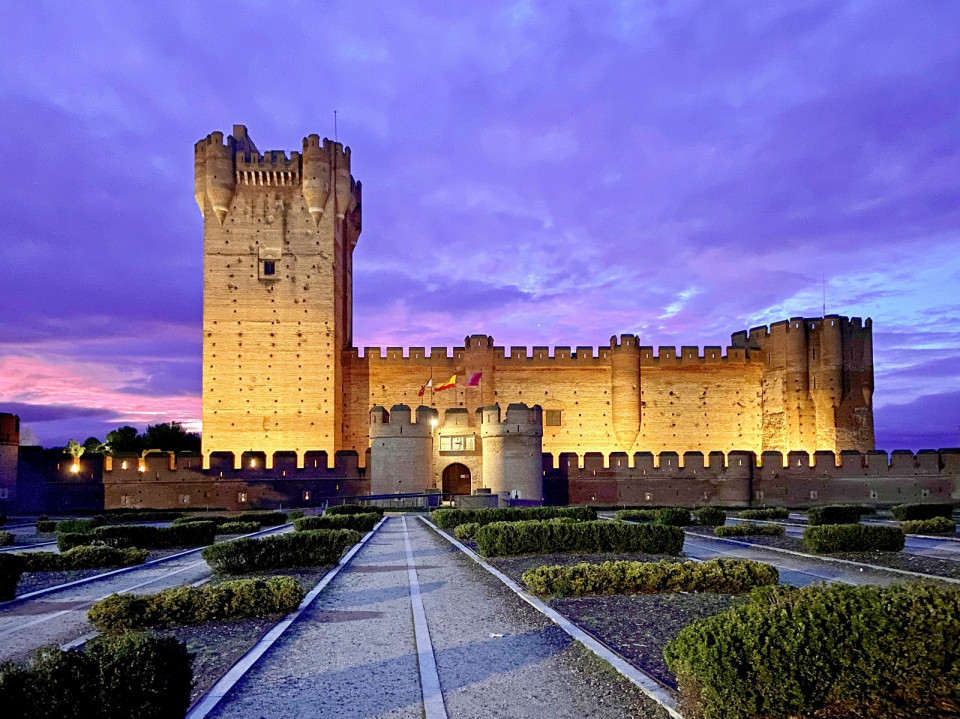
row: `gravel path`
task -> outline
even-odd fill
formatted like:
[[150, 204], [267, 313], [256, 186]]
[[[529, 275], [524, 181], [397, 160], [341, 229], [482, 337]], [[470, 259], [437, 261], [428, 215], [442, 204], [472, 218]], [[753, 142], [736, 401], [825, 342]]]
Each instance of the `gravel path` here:
[[404, 540], [404, 523], [409, 537], [447, 714], [450, 718], [495, 717], [661, 717], [667, 715], [625, 680], [497, 581], [416, 519], [390, 518], [304, 614], [209, 716], [251, 719], [262, 717], [334, 717], [346, 719], [377, 717], [421, 717], [423, 712]]

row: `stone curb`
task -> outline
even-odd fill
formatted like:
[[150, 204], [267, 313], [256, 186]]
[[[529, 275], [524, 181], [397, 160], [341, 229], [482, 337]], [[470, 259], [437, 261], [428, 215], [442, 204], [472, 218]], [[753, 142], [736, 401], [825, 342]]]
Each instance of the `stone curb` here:
[[312, 603], [320, 593], [354, 557], [357, 553], [388, 519], [384, 516], [372, 530], [365, 535], [321, 580], [305, 597], [297, 608], [274, 626], [260, 641], [237, 661], [224, 676], [193, 705], [184, 719], [204, 719], [256, 663], [276, 642], [280, 637]]
[[685, 719], [678, 710], [675, 696], [643, 671], [635, 667], [598, 640], [578, 627], [540, 600], [524, 591], [519, 585], [502, 572], [489, 564], [484, 559], [457, 540], [445, 534], [427, 518], [420, 515], [420, 519], [444, 539], [449, 542], [498, 579], [523, 600], [546, 616], [573, 638], [578, 641], [599, 657], [607, 662], [618, 672], [666, 710], [669, 715], [675, 719]]

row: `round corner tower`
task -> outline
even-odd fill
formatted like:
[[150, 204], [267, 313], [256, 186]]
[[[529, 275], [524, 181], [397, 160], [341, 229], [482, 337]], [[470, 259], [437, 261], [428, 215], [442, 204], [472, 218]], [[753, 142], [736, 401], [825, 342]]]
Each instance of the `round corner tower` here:
[[539, 405], [529, 407], [524, 403], [509, 404], [501, 421], [501, 410], [498, 404], [489, 405], [483, 408], [480, 429], [482, 448], [484, 485], [495, 494], [506, 494], [519, 499], [541, 501], [543, 496], [542, 441], [543, 434], [542, 411]]
[[433, 438], [438, 416], [437, 410], [423, 405], [417, 409], [415, 419], [409, 405], [393, 405], [389, 412], [382, 406], [373, 407], [370, 414], [371, 464], [371, 494], [423, 493], [429, 485], [433, 460]]

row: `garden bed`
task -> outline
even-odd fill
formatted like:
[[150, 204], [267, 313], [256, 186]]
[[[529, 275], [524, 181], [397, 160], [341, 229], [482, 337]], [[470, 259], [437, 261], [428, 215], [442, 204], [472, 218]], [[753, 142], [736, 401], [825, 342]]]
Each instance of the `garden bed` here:
[[[901, 552], [847, 552], [824, 555], [813, 555], [806, 550], [801, 539], [794, 537], [747, 536], [732, 538], [733, 540], [761, 547], [769, 547], [801, 552], [812, 557], [822, 556], [828, 558], [836, 558], [866, 564], [944, 577], [960, 579], [960, 562], [919, 555], [910, 554], [907, 549]], [[717, 539], [709, 528], [687, 528], [690, 533]]]
[[[42, 572], [26, 572], [22, 574], [16, 590], [17, 596], [62, 584], [79, 580], [113, 571], [122, 567], [101, 568]], [[150, 550], [146, 562], [166, 557], [185, 550], [173, 549], [164, 549], [162, 550]], [[133, 565], [138, 569], [144, 565]]]
[[[263, 618], [220, 621], [194, 625], [173, 627], [157, 630], [159, 634], [174, 637], [185, 643], [189, 652], [195, 655], [193, 664], [194, 684], [191, 694], [191, 701], [195, 701], [207, 691], [285, 615], [280, 614]], [[236, 579], [284, 575], [296, 578], [309, 593], [331, 568], [331, 565], [311, 568], [279, 569], [221, 578], [214, 576], [212, 583]]]

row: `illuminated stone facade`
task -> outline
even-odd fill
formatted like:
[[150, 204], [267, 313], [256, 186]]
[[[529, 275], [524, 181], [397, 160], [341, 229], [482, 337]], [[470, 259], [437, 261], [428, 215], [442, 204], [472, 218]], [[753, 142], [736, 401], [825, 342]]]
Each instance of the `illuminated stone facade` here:
[[[371, 407], [427, 404], [446, 418], [445, 410], [462, 408], [465, 423], [475, 426], [478, 408], [522, 404], [542, 407], [543, 453], [595, 453], [732, 452], [874, 450], [872, 322], [842, 317], [797, 318], [733, 335], [729, 347], [650, 347], [628, 334], [600, 347], [499, 347], [486, 335], [472, 335], [455, 348], [354, 348], [352, 338], [352, 254], [361, 230], [361, 186], [350, 175], [350, 150], [312, 134], [303, 141], [302, 152], [258, 152], [243, 126], [235, 126], [231, 138], [215, 132], [196, 144], [196, 198], [204, 217], [203, 453], [206, 467], [213, 453], [232, 452], [238, 467], [244, 452], [264, 452], [268, 469], [276, 452], [294, 452], [301, 468], [307, 452], [354, 450], [364, 464], [371, 437]], [[417, 395], [431, 377], [435, 384], [456, 374], [456, 388]], [[467, 386], [467, 378], [480, 373], [479, 386]]]

